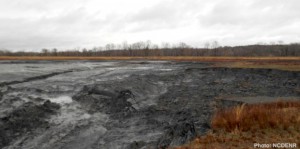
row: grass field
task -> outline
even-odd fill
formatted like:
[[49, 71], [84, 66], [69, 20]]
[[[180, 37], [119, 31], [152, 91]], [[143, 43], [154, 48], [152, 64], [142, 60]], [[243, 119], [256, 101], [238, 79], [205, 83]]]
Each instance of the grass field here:
[[234, 62], [218, 63], [214, 64], [215, 67], [219, 67], [236, 68], [249, 68], [266, 69], [274, 69], [290, 71], [300, 71], [300, 61], [279, 61], [281, 60], [275, 61], [265, 61], [262, 60], [258, 61], [242, 61]]
[[222, 110], [216, 112], [212, 119], [211, 126], [213, 130], [206, 135], [196, 138], [195, 140], [184, 146], [176, 148], [178, 149], [206, 149], [244, 148], [254, 148], [254, 143], [267, 143], [265, 144], [274, 143], [297, 143], [298, 148], [300, 144], [300, 101], [290, 101], [288, 102], [278, 102], [261, 104], [251, 105], [244, 105]]
[[65, 57], [43, 56], [22, 56], [18, 57], [10, 56], [0, 56], [0, 60], [106, 60], [104, 61], [113, 60], [160, 60], [181, 61], [185, 61], [208, 62], [214, 62], [213, 67], [217, 67], [238, 68], [258, 68], [275, 69], [291, 71], [300, 71], [300, 57], [203, 57], [181, 56], [175, 56], [147, 57]]

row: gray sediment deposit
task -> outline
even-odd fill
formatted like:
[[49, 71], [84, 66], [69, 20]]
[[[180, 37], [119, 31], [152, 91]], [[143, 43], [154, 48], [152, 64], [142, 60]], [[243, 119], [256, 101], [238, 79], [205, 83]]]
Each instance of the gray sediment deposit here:
[[188, 142], [199, 135], [204, 135], [210, 128], [210, 119], [216, 108], [227, 107], [242, 103], [255, 103], [263, 101], [267, 102], [279, 100], [300, 100], [300, 72], [294, 72], [266, 69], [255, 69], [219, 68], [211, 67], [211, 63], [159, 61], [33, 61], [0, 61], [0, 148], [9, 149], [13, 148], [66, 149], [87, 149], [110, 148], [114, 149], [145, 148], [166, 148], [172, 146], [177, 146]]

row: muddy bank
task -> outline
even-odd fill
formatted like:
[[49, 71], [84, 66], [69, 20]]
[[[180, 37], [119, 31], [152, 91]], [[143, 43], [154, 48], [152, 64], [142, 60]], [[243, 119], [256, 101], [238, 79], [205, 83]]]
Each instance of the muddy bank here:
[[[210, 129], [210, 119], [215, 109], [224, 106], [229, 106], [257, 98], [271, 100], [275, 100], [280, 96], [284, 101], [293, 98], [299, 99], [300, 95], [299, 84], [300, 73], [266, 69], [245, 69], [211, 68], [210, 63], [168, 62], [143, 62], [139, 61], [123, 62], [101, 62], [75, 61], [67, 62], [61, 61], [54, 64], [48, 62], [28, 63], [13, 63], [16, 70], [11, 70], [7, 72], [1, 72], [4, 76], [0, 77], [1, 84], [0, 89], [0, 123], [1, 127], [0, 132], [0, 145], [4, 148], [65, 148], [83, 148], [164, 148], [184, 144], [198, 135], [202, 135]], [[44, 66], [50, 68], [41, 74], [37, 72], [44, 70]], [[18, 74], [20, 69], [24, 70], [23, 74]], [[10, 63], [6, 62], [3, 67], [7, 67]], [[235, 99], [230, 102], [226, 99]], [[20, 120], [25, 123], [20, 124]]]
[[27, 102], [22, 105], [16, 109], [15, 109], [4, 117], [1, 117], [0, 124], [0, 148], [1, 148], [10, 144], [9, 143], [22, 136], [26, 134], [33, 135], [34, 131], [43, 131], [43, 129], [47, 129], [48, 128], [50, 124], [48, 123], [46, 119], [50, 117], [51, 115], [56, 114], [56, 112], [60, 107], [58, 104], [52, 103], [48, 100], [43, 103], [44, 104], [38, 105], [36, 105], [32, 102]]

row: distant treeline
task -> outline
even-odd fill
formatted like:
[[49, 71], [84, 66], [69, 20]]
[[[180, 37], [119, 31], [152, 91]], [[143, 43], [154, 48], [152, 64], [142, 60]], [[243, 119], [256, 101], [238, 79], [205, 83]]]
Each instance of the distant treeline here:
[[197, 56], [300, 56], [300, 43], [286, 44], [257, 45], [239, 46], [232, 47], [228, 46], [219, 46], [218, 42], [206, 43], [204, 48], [198, 48], [192, 47], [184, 43], [181, 43], [171, 46], [167, 43], [165, 43], [160, 46], [153, 44], [149, 41], [144, 42], [139, 42], [131, 44], [127, 44], [126, 42], [122, 44], [108, 44], [104, 47], [96, 47], [92, 49], [82, 49], [70, 50], [58, 51], [56, 48], [52, 49], [43, 49], [39, 52], [25, 52], [21, 51], [17, 52], [11, 52], [7, 50], [0, 50], [0, 56], [134, 56]]

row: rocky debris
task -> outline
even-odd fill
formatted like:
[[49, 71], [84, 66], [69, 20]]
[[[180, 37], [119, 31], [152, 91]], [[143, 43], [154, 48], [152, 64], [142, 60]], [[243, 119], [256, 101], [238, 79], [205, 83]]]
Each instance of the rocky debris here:
[[[171, 115], [171, 119], [169, 120], [169, 124], [165, 126], [164, 127], [165, 132], [163, 136], [159, 139], [157, 147], [160, 148], [165, 148], [177, 146], [184, 144], [190, 141], [196, 137], [197, 133], [195, 126], [194, 119], [196, 120], [198, 117], [195, 119], [193, 115], [197, 112], [190, 109], [183, 109], [178, 111], [174, 111], [174, 113], [169, 115], [169, 118]], [[169, 113], [173, 111], [171, 110], [170, 109]]]
[[197, 134], [195, 130], [195, 127], [193, 122], [189, 122], [185, 121], [183, 122], [179, 122], [176, 124], [167, 128], [167, 130], [163, 136], [159, 139], [157, 147], [160, 148], [164, 149], [170, 147], [178, 146], [184, 144], [193, 139], [197, 136]]
[[49, 127], [50, 127], [46, 119], [50, 116], [56, 113], [60, 106], [47, 100], [41, 105], [36, 105], [32, 102], [28, 102], [16, 109], [6, 116], [1, 118], [0, 119], [0, 148], [6, 146], [12, 141], [26, 133], [26, 134], [31, 132], [39, 128], [41, 128], [45, 129]]

